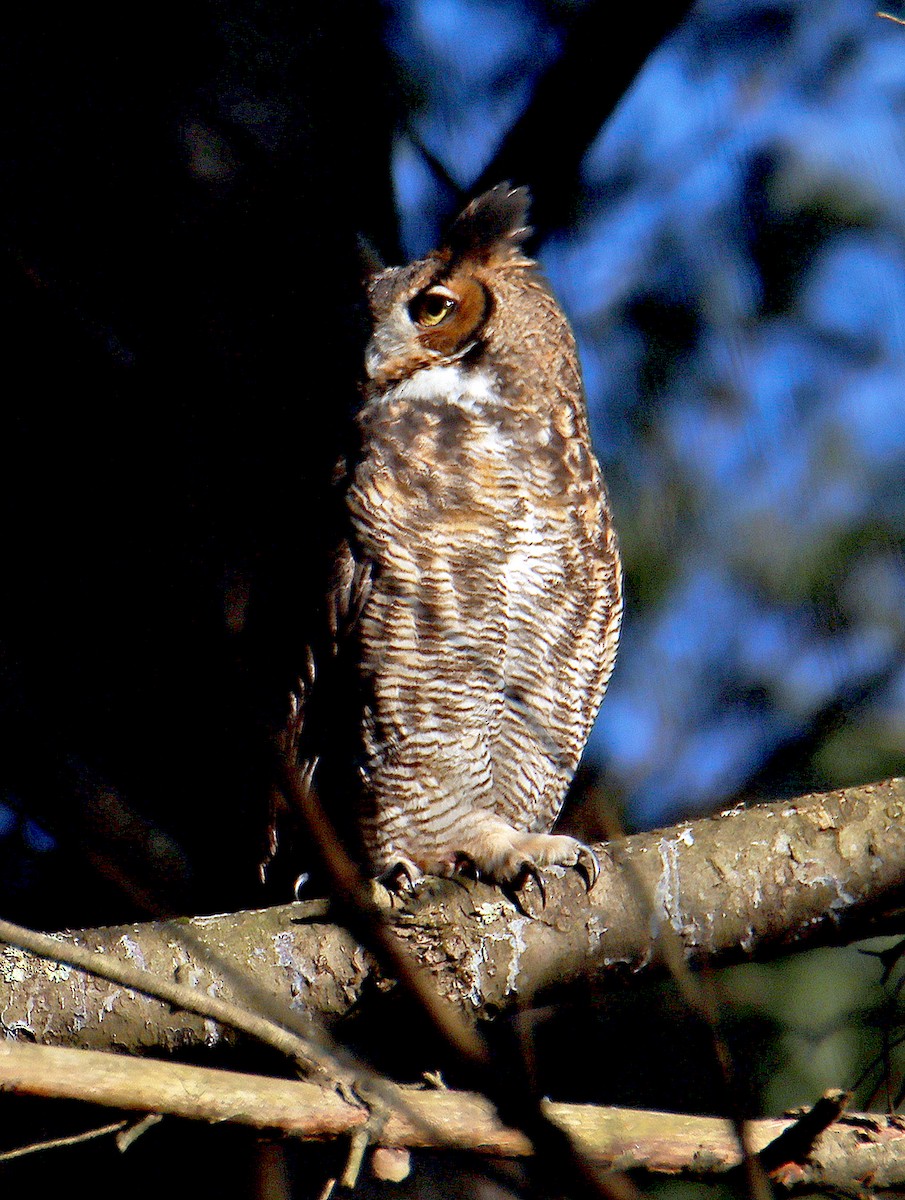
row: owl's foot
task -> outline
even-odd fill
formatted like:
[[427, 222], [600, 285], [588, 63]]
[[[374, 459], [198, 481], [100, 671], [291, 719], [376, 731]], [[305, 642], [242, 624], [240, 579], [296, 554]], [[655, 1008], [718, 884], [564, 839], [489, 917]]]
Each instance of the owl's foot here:
[[[546, 893], [539, 867], [556, 865], [574, 868], [582, 879], [586, 892], [590, 892], [599, 874], [599, 864], [596, 854], [587, 846], [577, 840], [566, 835], [528, 834], [531, 840], [529, 848], [532, 858], [523, 864], [521, 875], [512, 885], [515, 902], [529, 916], [539, 916], [532, 901], [526, 902], [525, 886], [533, 879], [539, 894], [541, 911], [546, 907]], [[526, 848], [522, 842], [522, 850]]]
[[458, 843], [458, 847], [452, 858], [452, 874], [463, 870], [505, 886], [518, 888], [533, 878], [544, 902], [545, 891], [540, 873], [541, 868], [554, 865], [575, 868], [582, 877], [587, 891], [591, 890], [599, 874], [599, 863], [593, 851], [575, 838], [565, 835], [520, 832], [500, 820], [483, 823]]
[[[541, 907], [546, 905], [546, 892], [539, 869], [531, 859], [525, 859], [517, 864], [512, 880], [497, 878], [493, 880], [517, 896], [518, 890], [526, 884], [529, 879], [533, 880], [541, 896]], [[455, 856], [450, 876], [454, 880], [461, 876], [476, 880], [482, 879], [482, 871], [471, 856], [460, 850]]]

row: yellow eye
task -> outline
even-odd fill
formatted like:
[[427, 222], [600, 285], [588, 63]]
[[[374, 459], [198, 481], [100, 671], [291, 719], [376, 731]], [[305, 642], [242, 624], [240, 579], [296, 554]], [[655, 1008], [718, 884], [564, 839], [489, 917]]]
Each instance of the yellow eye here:
[[414, 322], [424, 328], [432, 328], [442, 323], [458, 308], [458, 302], [446, 289], [438, 288], [432, 288], [415, 297], [409, 308], [410, 316]]

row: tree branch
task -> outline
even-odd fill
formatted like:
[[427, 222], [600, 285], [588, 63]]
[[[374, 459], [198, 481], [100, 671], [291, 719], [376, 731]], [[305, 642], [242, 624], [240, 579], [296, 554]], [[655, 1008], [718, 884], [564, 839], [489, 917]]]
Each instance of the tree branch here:
[[471, 188], [474, 195], [504, 179], [530, 184], [533, 199], [532, 222], [540, 237], [570, 221], [577, 194], [582, 160], [604, 123], [636, 77], [646, 59], [678, 25], [692, 7], [688, 0], [674, 0], [623, 12], [618, 38], [614, 37], [613, 13], [608, 4], [597, 0], [575, 10], [558, 58], [538, 81], [529, 104], [507, 132], [499, 148]]
[[[205, 1121], [228, 1121], [265, 1131], [310, 1140], [325, 1140], [365, 1130], [368, 1112], [343, 1100], [337, 1093], [308, 1082], [278, 1079], [86, 1051], [9, 1043], [0, 1045], [0, 1092], [80, 1100], [125, 1110], [152, 1112]], [[732, 1123], [716, 1118], [594, 1106], [544, 1102], [547, 1117], [571, 1136], [598, 1170], [641, 1169], [656, 1173], [706, 1178], [738, 1169], [741, 1157]], [[775, 1176], [783, 1185], [850, 1188], [869, 1178], [874, 1188], [891, 1188], [905, 1185], [905, 1118], [849, 1113], [806, 1142], [799, 1162], [780, 1155], [774, 1165]], [[442, 1147], [505, 1158], [531, 1155], [531, 1144], [524, 1135], [501, 1124], [488, 1100], [469, 1093], [405, 1088], [404, 1110], [389, 1112], [379, 1127], [379, 1145], [394, 1148]], [[783, 1135], [800, 1126], [801, 1121], [766, 1119], [746, 1123], [751, 1147], [759, 1153], [782, 1144]]]
[[59, 936], [46, 935], [0, 919], [0, 940], [42, 958], [50, 975], [60, 974], [71, 968], [124, 987], [146, 999], [158, 1000], [252, 1037], [293, 1058], [303, 1071], [335, 1082], [336, 1062], [310, 1038], [305, 1038], [268, 1017], [200, 990], [179, 978], [180, 972], [177, 967], [175, 982], [132, 962], [124, 962], [103, 953], [61, 941]]
[[[429, 880], [395, 916], [394, 928], [432, 975], [440, 992], [472, 1017], [503, 1011], [576, 982], [599, 991], [619, 976], [659, 969], [659, 931], [670, 930], [690, 965], [729, 963], [822, 945], [839, 944], [902, 928], [905, 899], [905, 780], [890, 781], [731, 812], [601, 846], [601, 876], [589, 896], [575, 871], [549, 871], [546, 906], [534, 915], [523, 913], [497, 889], [481, 884]], [[189, 978], [195, 988], [227, 1001], [236, 1000], [230, 975], [248, 976], [295, 1010], [329, 1019], [343, 1016], [375, 986], [390, 987], [348, 932], [328, 922], [322, 902], [251, 912], [57, 935], [61, 961], [67, 944], [87, 946], [114, 960], [130, 961], [165, 980]], [[0, 1029], [48, 1045], [143, 1050], [213, 1044], [235, 1036], [209, 1018], [171, 1010], [171, 1005], [10, 946], [0, 952]], [[210, 945], [233, 969], [222, 973], [193, 944]]]

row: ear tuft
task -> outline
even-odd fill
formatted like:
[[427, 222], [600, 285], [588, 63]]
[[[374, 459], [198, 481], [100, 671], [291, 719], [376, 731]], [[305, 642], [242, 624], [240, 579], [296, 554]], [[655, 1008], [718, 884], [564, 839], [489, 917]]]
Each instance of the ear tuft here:
[[531, 232], [527, 219], [530, 197], [526, 187], [514, 188], [506, 182], [497, 185], [471, 202], [452, 225], [444, 245], [444, 252], [453, 262], [470, 257], [485, 262], [495, 259], [506, 259], [514, 256]]
[[359, 268], [362, 281], [365, 283], [384, 270], [386, 265], [378, 253], [374, 245], [363, 235], [359, 233], [356, 240]]

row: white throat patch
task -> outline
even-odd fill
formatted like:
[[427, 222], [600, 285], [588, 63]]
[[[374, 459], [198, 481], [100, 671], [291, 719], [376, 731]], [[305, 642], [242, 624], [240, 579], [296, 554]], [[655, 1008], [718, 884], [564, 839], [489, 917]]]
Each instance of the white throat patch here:
[[467, 370], [457, 363], [422, 368], [392, 388], [389, 394], [400, 399], [431, 400], [443, 400], [476, 411], [498, 399], [498, 389], [492, 377], [487, 372]]

